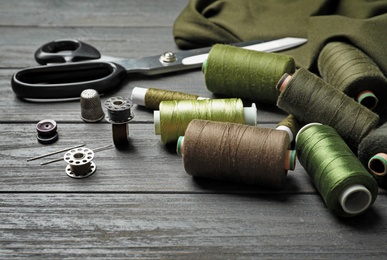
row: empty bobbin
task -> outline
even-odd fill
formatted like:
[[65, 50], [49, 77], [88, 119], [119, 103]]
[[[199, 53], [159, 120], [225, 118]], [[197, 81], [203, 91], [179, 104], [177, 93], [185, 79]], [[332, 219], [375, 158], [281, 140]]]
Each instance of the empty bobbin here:
[[112, 124], [113, 139], [114, 145], [120, 147], [128, 145], [128, 135], [129, 133], [128, 122], [133, 119], [134, 115], [132, 111], [132, 107], [133, 103], [131, 99], [122, 97], [112, 97], [104, 102], [104, 106], [108, 112], [106, 118], [107, 121]]
[[68, 163], [65, 171], [68, 176], [79, 179], [88, 177], [94, 173], [96, 169], [96, 165], [92, 160], [94, 157], [94, 152], [90, 149], [83, 147], [81, 148], [73, 149], [65, 153], [64, 158], [65, 162]]

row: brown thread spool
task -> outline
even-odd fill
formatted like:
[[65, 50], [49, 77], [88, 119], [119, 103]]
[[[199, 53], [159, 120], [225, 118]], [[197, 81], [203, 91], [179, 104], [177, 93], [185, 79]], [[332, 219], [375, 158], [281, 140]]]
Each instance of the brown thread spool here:
[[385, 102], [378, 102], [379, 100], [384, 101], [387, 97], [387, 80], [380, 69], [371, 58], [359, 49], [352, 45], [344, 42], [329, 42], [322, 50], [318, 59], [318, 68], [321, 76], [325, 81], [356, 100], [361, 104], [372, 110], [374, 110], [381, 112], [386, 106]]
[[316, 122], [331, 126], [337, 131], [354, 153], [357, 153], [357, 149], [360, 142], [371, 130], [375, 128], [379, 121], [379, 116], [330, 85], [312, 73], [305, 69], [301, 68], [292, 75], [285, 74], [278, 83], [277, 87], [281, 92], [277, 102], [277, 106], [290, 114], [293, 114], [301, 123], [306, 124]]
[[286, 180], [287, 170], [293, 170], [295, 166], [295, 151], [288, 150], [290, 142], [289, 137], [286, 132], [267, 128], [260, 128], [241, 124], [210, 121], [209, 120], [196, 120], [191, 121], [185, 133], [185, 137], [180, 137], [178, 143], [177, 152], [183, 156], [184, 166], [187, 173], [193, 176], [204, 177], [221, 180], [233, 181], [246, 184], [270, 187], [279, 189], [283, 187]]

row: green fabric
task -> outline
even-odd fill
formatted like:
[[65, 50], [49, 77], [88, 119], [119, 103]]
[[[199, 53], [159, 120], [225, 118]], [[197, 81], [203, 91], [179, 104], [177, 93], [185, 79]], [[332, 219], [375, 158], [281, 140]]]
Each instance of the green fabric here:
[[211, 45], [217, 43], [228, 43], [253, 40], [267, 40], [289, 36], [294, 37], [303, 37], [308, 38], [308, 43], [300, 47], [283, 52], [295, 58], [297, 66], [304, 67], [317, 72], [316, 62], [319, 54], [325, 43], [334, 40], [341, 40], [349, 42], [370, 56], [387, 76], [387, 53], [384, 49], [387, 41], [387, 0], [291, 0], [191, 0], [175, 21], [173, 32], [176, 44], [183, 49], [196, 48]]

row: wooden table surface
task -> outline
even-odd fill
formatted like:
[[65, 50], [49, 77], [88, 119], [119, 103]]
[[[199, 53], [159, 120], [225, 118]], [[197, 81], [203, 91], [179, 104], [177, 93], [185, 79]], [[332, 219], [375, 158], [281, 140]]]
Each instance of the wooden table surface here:
[[[373, 207], [356, 218], [338, 218], [329, 211], [311, 183], [305, 171], [298, 162], [295, 171], [289, 172], [286, 187], [280, 191], [194, 178], [185, 173], [181, 157], [176, 154], [173, 148], [162, 144], [159, 136], [153, 134], [153, 111], [134, 106], [135, 118], [129, 125], [130, 147], [125, 150], [109, 149], [95, 154], [96, 173], [87, 179], [70, 179], [65, 172], [66, 163], [63, 161], [40, 167], [40, 162], [59, 157], [59, 155], [27, 163], [27, 158], [82, 143], [91, 149], [112, 143], [111, 125], [105, 121], [94, 124], [84, 123], [80, 118], [80, 101], [41, 103], [28, 102], [17, 98], [11, 88], [11, 75], [21, 68], [36, 65], [33, 56], [35, 50], [42, 44], [55, 39], [74, 38], [84, 41], [98, 48], [103, 54], [122, 57], [139, 57], [157, 55], [167, 51], [177, 51], [172, 34], [173, 23], [188, 1], [178, 0], [118, 0], [114, 1], [94, 0], [83, 1], [5, 0], [0, 2], [0, 172], [0, 259], [32, 257], [38, 259], [76, 258], [193, 259], [250, 259], [254, 258], [285, 259], [381, 259], [387, 255], [387, 211], [386, 192], [381, 190]], [[213, 97], [205, 87], [203, 75], [200, 70], [151, 77], [139, 76], [133, 77], [122, 87], [102, 97], [102, 101], [113, 96], [130, 97], [132, 87], [149, 87], [173, 90]], [[37, 142], [35, 124], [42, 119], [54, 119], [58, 124], [59, 141], [50, 145], [43, 145]], [[287, 115], [274, 107], [258, 104], [258, 123], [263, 127], [273, 127]]]

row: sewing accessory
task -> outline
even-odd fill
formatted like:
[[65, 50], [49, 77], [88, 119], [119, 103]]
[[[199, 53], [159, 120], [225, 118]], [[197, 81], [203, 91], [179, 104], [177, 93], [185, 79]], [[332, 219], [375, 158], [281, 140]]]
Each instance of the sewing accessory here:
[[39, 143], [44, 144], [51, 144], [57, 141], [59, 136], [57, 130], [57, 124], [55, 120], [49, 119], [45, 119], [40, 121], [36, 124], [37, 135], [37, 139]]
[[387, 97], [387, 80], [383, 73], [374, 61], [366, 54], [351, 44], [343, 42], [330, 42], [324, 46], [318, 58], [318, 69], [323, 80], [353, 98], [366, 107], [379, 113], [384, 112], [386, 106], [385, 101]]
[[65, 170], [67, 175], [70, 177], [78, 179], [89, 177], [91, 175], [96, 171], [96, 165], [92, 160], [94, 157], [94, 152], [90, 149], [83, 147], [81, 148], [73, 149], [64, 154], [64, 161], [68, 164]]
[[105, 116], [103, 112], [99, 95], [97, 91], [93, 89], [87, 89], [83, 91], [82, 92], [80, 97], [81, 115], [81, 119], [86, 122], [91, 123], [98, 122], [102, 120]]
[[159, 105], [162, 101], [183, 100], [188, 100], [207, 99], [197, 96], [199, 95], [190, 94], [181, 92], [152, 88], [144, 88], [136, 87], [133, 88], [131, 98], [133, 102], [138, 105], [148, 107], [146, 108], [157, 110], [159, 109]]
[[187, 128], [184, 137], [179, 137], [177, 148], [177, 153], [182, 155], [184, 164], [185, 171], [192, 176], [203, 177], [215, 179], [274, 188], [280, 189], [285, 185], [287, 170], [293, 170], [295, 166], [295, 151], [289, 150], [290, 141], [286, 132], [273, 129], [250, 126], [240, 124], [202, 120], [192, 120]]
[[239, 47], [217, 44], [212, 47], [207, 60], [203, 64], [203, 70], [205, 77], [206, 86], [208, 90], [216, 94], [221, 94], [230, 97], [235, 97], [268, 104], [276, 104], [279, 92], [275, 87], [282, 75], [286, 73], [292, 74], [295, 70], [295, 62], [292, 57], [282, 54], [261, 52], [243, 49]]
[[128, 123], [134, 118], [134, 114], [132, 110], [133, 102], [128, 98], [117, 96], [119, 97], [112, 97], [108, 99], [104, 102], [104, 107], [107, 109], [108, 113], [106, 117], [107, 121], [112, 124], [112, 128], [113, 142], [116, 147], [125, 147], [130, 143], [128, 142], [129, 128]]
[[[146, 57], [134, 59], [129, 59], [105, 56], [101, 55], [97, 49], [90, 45], [80, 41], [71, 39], [53, 41], [45, 44], [35, 52], [35, 60], [43, 66], [32, 67], [24, 69], [17, 72], [12, 76], [11, 83], [14, 93], [19, 97], [32, 100], [37, 99], [58, 99], [79, 97], [81, 92], [86, 89], [94, 89], [102, 94], [114, 89], [119, 86], [128, 78], [128, 74], [132, 74], [155, 75], [198, 68], [202, 66], [203, 61], [207, 59], [210, 47], [185, 51], [158, 55], [150, 57]], [[250, 49], [269, 52], [282, 50], [298, 46], [305, 43], [307, 39], [299, 38], [284, 38], [267, 42], [259, 41], [236, 43], [235, 46], [242, 46]], [[63, 64], [53, 64], [55, 63], [65, 63]]]
[[161, 139], [164, 144], [177, 141], [179, 137], [183, 135], [189, 123], [194, 119], [201, 119], [214, 121], [231, 122], [252, 125], [256, 125], [257, 117], [256, 107], [253, 103], [251, 107], [243, 107], [243, 103], [241, 99], [235, 99], [216, 99], [194, 100], [164, 101], [160, 102], [160, 111], [154, 111], [154, 117], [155, 135], [161, 135]]
[[277, 102], [277, 106], [295, 117], [300, 123], [305, 124], [316, 122], [332, 126], [340, 135], [352, 150], [356, 153], [360, 142], [371, 130], [375, 128], [379, 121], [379, 116], [357, 102], [337, 89], [333, 87], [314, 74], [305, 69], [301, 68], [295, 72], [292, 76], [285, 74], [279, 82], [277, 87], [281, 92]]
[[298, 158], [301, 164], [307, 172], [316, 188], [323, 198], [328, 208], [339, 216], [346, 217], [351, 217], [362, 213], [368, 209], [374, 202], [378, 194], [378, 187], [376, 181], [367, 171], [355, 155], [340, 136], [335, 129], [329, 126], [316, 123], [312, 123], [301, 128], [296, 137], [296, 147]]

